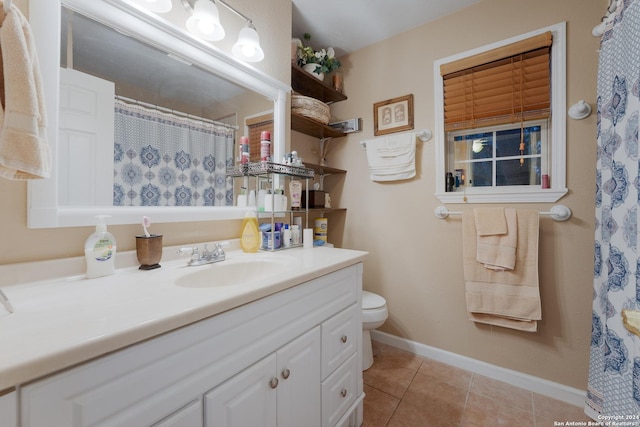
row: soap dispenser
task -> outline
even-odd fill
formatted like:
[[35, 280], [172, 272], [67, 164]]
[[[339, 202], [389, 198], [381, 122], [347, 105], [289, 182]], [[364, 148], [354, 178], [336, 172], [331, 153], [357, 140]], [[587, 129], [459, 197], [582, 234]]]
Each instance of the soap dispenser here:
[[88, 237], [85, 243], [85, 254], [87, 265], [86, 278], [95, 278], [114, 274], [115, 270], [116, 242], [114, 236], [108, 232], [104, 219], [109, 215], [98, 215], [97, 220], [96, 231]]

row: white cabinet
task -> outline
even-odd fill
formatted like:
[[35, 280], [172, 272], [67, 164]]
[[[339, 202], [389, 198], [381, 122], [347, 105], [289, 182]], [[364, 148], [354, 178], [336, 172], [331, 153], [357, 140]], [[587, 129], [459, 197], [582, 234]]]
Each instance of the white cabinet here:
[[181, 408], [177, 411], [166, 418], [155, 424], [151, 427], [202, 427], [202, 400], [198, 398]]
[[4, 392], [0, 391], [0, 425], [8, 427], [18, 427], [17, 420], [17, 396], [15, 390], [9, 390], [11, 391]]
[[216, 388], [205, 395], [205, 426], [210, 427], [218, 426], [235, 427], [299, 427], [303, 422], [305, 427], [319, 427], [321, 402], [320, 383], [320, 328], [318, 326]]
[[[199, 427], [214, 420], [216, 426], [276, 426], [281, 427], [358, 425], [357, 417], [357, 406], [363, 397], [359, 352], [361, 335], [359, 302], [361, 293], [362, 265], [356, 264], [143, 342], [20, 387], [21, 427], [144, 426]], [[274, 390], [269, 385], [274, 378], [279, 382]], [[9, 397], [0, 395], [0, 405]]]

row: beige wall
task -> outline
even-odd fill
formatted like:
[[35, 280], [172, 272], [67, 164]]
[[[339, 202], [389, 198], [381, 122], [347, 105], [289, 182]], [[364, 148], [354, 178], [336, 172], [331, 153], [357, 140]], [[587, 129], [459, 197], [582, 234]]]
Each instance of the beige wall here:
[[[411, 93], [415, 100], [415, 129], [434, 128], [433, 83], [433, 64], [435, 60], [567, 20], [567, 104], [571, 105], [580, 99], [595, 103], [598, 40], [591, 36], [591, 28], [598, 23], [607, 2], [584, 2], [580, 0], [485, 0], [467, 9], [352, 54], [344, 59], [344, 87], [349, 100], [332, 105], [332, 114], [341, 119], [362, 117], [364, 131], [341, 140], [329, 157], [330, 165], [348, 170], [341, 200], [336, 204], [348, 208], [343, 243], [345, 247], [370, 251], [364, 270], [365, 288], [383, 295], [387, 299], [390, 317], [381, 330], [431, 346], [584, 390], [587, 380], [591, 319], [595, 173], [595, 114], [583, 121], [567, 121], [567, 180], [569, 192], [560, 202], [570, 207], [575, 214], [569, 222], [559, 223], [547, 218], [541, 219], [540, 246], [540, 277], [543, 317], [536, 334], [471, 323], [466, 317], [461, 252], [461, 222], [459, 218], [443, 220], [434, 218], [433, 209], [442, 203], [434, 197], [435, 140], [419, 144], [417, 152], [418, 175], [415, 179], [396, 183], [374, 183], [368, 179], [366, 155], [357, 142], [373, 137], [373, 103]], [[548, 210], [551, 204], [521, 204], [514, 207]], [[467, 210], [474, 206], [448, 205], [450, 210]]]
[[[603, 13], [606, 1], [586, 2], [578, 0], [485, 0], [474, 6], [343, 58], [346, 92], [350, 99], [332, 106], [333, 116], [343, 119], [363, 117], [364, 131], [335, 142], [329, 156], [330, 165], [348, 170], [341, 195], [333, 204], [347, 208], [343, 246], [371, 252], [365, 266], [365, 287], [386, 297], [391, 315], [382, 330], [425, 344], [577, 388], [586, 389], [591, 317], [595, 170], [595, 116], [567, 123], [567, 181], [570, 192], [560, 201], [573, 209], [574, 217], [565, 224], [541, 219], [540, 276], [543, 316], [538, 333], [531, 334], [474, 324], [466, 319], [461, 266], [461, 228], [459, 219], [437, 220], [432, 211], [440, 203], [434, 196], [434, 140], [419, 145], [417, 154], [418, 176], [408, 182], [383, 184], [368, 180], [366, 158], [357, 141], [373, 137], [372, 106], [375, 102], [411, 93], [415, 96], [415, 129], [434, 128], [432, 61], [562, 21], [568, 21], [568, 59], [567, 98], [569, 106], [580, 98], [594, 104], [598, 41], [589, 34]], [[0, 180], [2, 198], [0, 263], [81, 255], [85, 237], [93, 230], [89, 227], [29, 231], [26, 226], [26, 183]], [[288, 81], [291, 4], [288, 0], [261, 2], [242, 0], [237, 6], [256, 19], [268, 59], [258, 67], [283, 81]], [[152, 230], [164, 234], [167, 245], [237, 237], [236, 221], [157, 225]], [[109, 227], [116, 236], [120, 249], [132, 249], [139, 226]], [[318, 144], [296, 133], [292, 137], [313, 163]], [[515, 206], [547, 210], [548, 204]], [[14, 0], [25, 11], [28, 0]], [[450, 205], [457, 211], [471, 206]]]
[[[82, 227], [35, 230], [27, 229], [27, 183], [0, 179], [0, 247], [0, 264], [56, 258], [62, 258], [83, 255], [84, 240], [93, 232], [93, 227]], [[267, 2], [259, 2], [248, 0], [238, 0], [233, 2], [233, 6], [252, 19], [261, 36], [261, 44], [265, 52], [265, 60], [253, 66], [288, 84], [290, 77], [291, 3], [287, 0], [271, 0]], [[163, 234], [165, 245], [175, 245], [239, 237], [240, 221], [215, 222], [156, 224], [152, 226], [153, 232]], [[119, 250], [133, 250], [135, 246], [135, 235], [140, 233], [141, 226], [112, 226], [108, 229], [115, 235]], [[227, 21], [232, 24], [226, 29], [227, 37], [216, 46], [228, 52], [237, 38], [237, 32], [233, 29], [239, 19], [230, 14]], [[28, 16], [28, 0], [13, 0], [15, 5]], [[175, 7], [182, 7], [179, 0], [174, 0]], [[228, 13], [221, 11], [222, 20]]]

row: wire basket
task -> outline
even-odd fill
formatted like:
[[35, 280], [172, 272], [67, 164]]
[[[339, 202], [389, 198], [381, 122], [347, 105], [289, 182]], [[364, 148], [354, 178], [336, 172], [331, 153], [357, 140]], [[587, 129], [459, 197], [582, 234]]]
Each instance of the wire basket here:
[[236, 165], [227, 168], [227, 176], [233, 177], [250, 176], [259, 176], [274, 173], [296, 177], [303, 178], [314, 178], [314, 170], [301, 166], [288, 165], [271, 162], [250, 162], [249, 163]]

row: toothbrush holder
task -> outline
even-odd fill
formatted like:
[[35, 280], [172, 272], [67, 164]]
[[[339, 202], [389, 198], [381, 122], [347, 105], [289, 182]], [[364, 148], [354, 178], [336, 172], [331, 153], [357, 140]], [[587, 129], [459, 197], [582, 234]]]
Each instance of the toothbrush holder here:
[[163, 250], [162, 235], [153, 235], [153, 234], [148, 237], [145, 235], [136, 235], [136, 246], [137, 258], [140, 264], [139, 270], [150, 270], [162, 267], [159, 263], [161, 259]]

